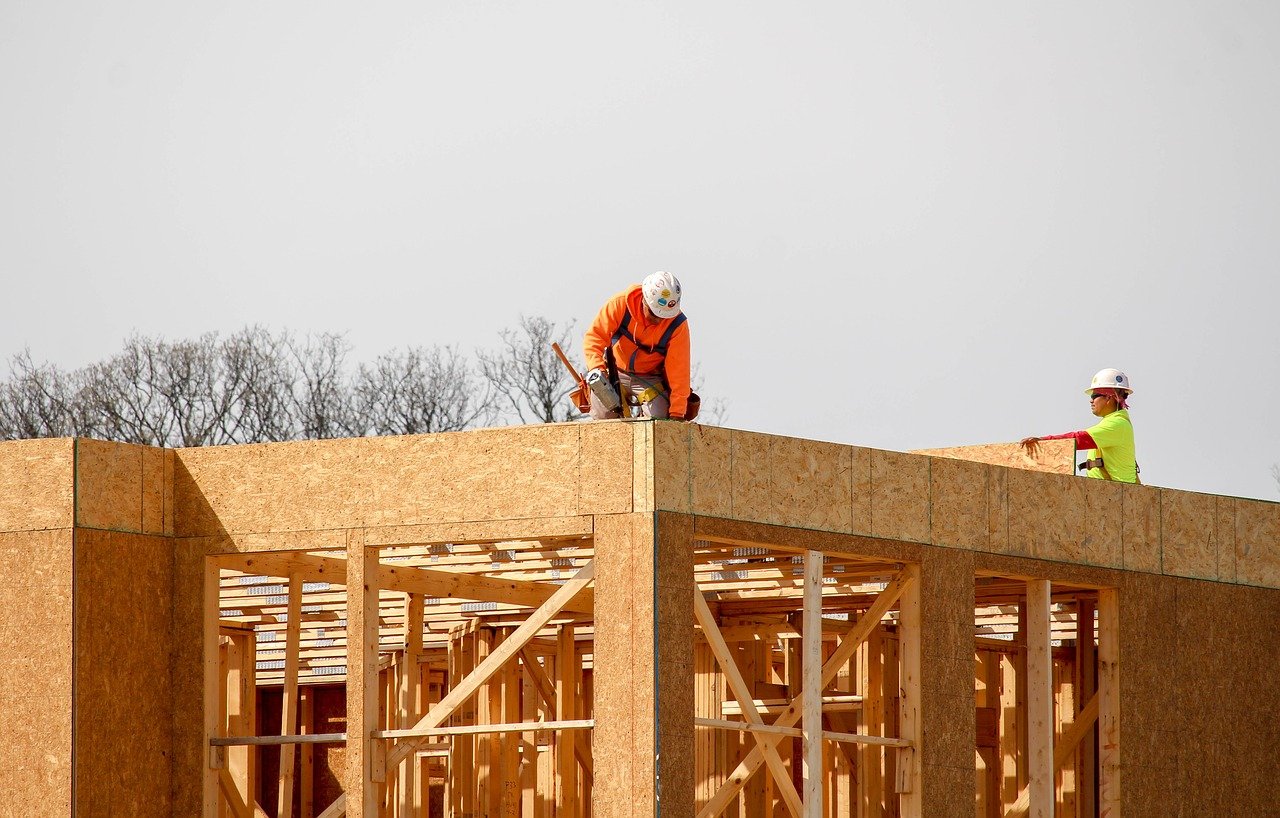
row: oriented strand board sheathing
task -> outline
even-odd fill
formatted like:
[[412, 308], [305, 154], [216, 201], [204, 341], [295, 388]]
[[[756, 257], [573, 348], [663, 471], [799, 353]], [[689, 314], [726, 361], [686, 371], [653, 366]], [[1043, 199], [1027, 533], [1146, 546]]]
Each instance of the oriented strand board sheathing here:
[[790, 438], [775, 438], [770, 450], [769, 466], [772, 503], [769, 522], [801, 528], [848, 533], [852, 528], [852, 453], [850, 447], [831, 443]]
[[872, 483], [871, 476], [872, 448], [850, 447], [851, 488], [851, 533], [867, 535], [872, 534]]
[[703, 426], [699, 424], [692, 428], [690, 436], [691, 462], [691, 503], [693, 513], [713, 517], [733, 517], [732, 443], [736, 433], [719, 427]]
[[1236, 582], [1235, 523], [1236, 499], [1231, 497], [1215, 497], [1215, 530], [1214, 534], [1217, 560], [1216, 575], [1219, 580], [1226, 582]]
[[81, 529], [76, 534], [77, 595], [76, 600], [76, 807], [88, 814], [107, 803], [120, 814], [165, 816], [170, 814], [170, 764], [171, 736], [167, 728], [172, 707], [169, 661], [172, 646], [171, 597], [173, 586], [173, 558], [170, 538]]
[[1088, 507], [1084, 478], [1075, 478], [1021, 471], [1011, 471], [1008, 476], [1009, 532], [1011, 553], [1053, 560], [1069, 559], [1068, 555], [1079, 552], [1079, 541], [1085, 536], [1083, 529], [1091, 524], [1087, 517]]
[[72, 771], [71, 696], [23, 695], [10, 689], [0, 692], [0, 765], [2, 786], [0, 790], [0, 816], [64, 816], [72, 814], [71, 793]]
[[1237, 582], [1280, 589], [1280, 503], [1236, 499], [1236, 526], [1235, 530], [1236, 576]]
[[951, 458], [1021, 469], [1069, 475], [1075, 473], [1074, 442], [1069, 440], [1047, 440], [1040, 443], [1037, 457], [1033, 458], [1027, 455], [1018, 443], [1003, 443], [916, 450], [911, 453], [946, 458]]
[[654, 483], [653, 422], [624, 422], [617, 424], [627, 426], [631, 432], [632, 455], [631, 504], [634, 511], [653, 509]]
[[656, 716], [658, 736], [659, 778], [662, 812], [674, 815], [692, 815], [694, 787], [694, 737], [690, 715], [694, 711], [693, 600], [694, 589], [693, 522], [691, 516], [665, 513], [657, 515], [655, 573], [654, 617], [657, 643], [655, 673], [658, 698]]
[[1061, 559], [1076, 563], [1120, 569], [1123, 565], [1123, 532], [1120, 523], [1123, 500], [1123, 493], [1136, 487], [1109, 481], [1078, 477], [1071, 479], [1084, 488], [1086, 508], [1084, 517], [1077, 521], [1077, 535], [1068, 540]]
[[633, 499], [634, 445], [632, 424], [618, 423], [582, 423], [575, 426], [579, 430], [581, 455], [578, 461], [578, 492], [577, 509], [590, 509], [596, 513], [626, 513], [632, 511]]
[[592, 744], [595, 771], [594, 790], [599, 818], [629, 818], [655, 814], [655, 711], [653, 671], [644, 665], [654, 657], [652, 580], [654, 531], [652, 515], [602, 515], [596, 519], [595, 552], [596, 628], [594, 642], [595, 721]]
[[1128, 486], [1121, 494], [1121, 523], [1123, 558], [1122, 567], [1127, 570], [1159, 573], [1161, 569], [1160, 508], [1163, 491], [1152, 486]]
[[880, 450], [871, 450], [872, 505], [872, 536], [926, 543], [930, 542], [929, 487], [930, 458], [926, 456]]
[[201, 776], [208, 750], [203, 745], [203, 610], [205, 552], [197, 545], [179, 539], [173, 547], [174, 578], [171, 602], [172, 607], [173, 639], [170, 666], [172, 696], [172, 786], [174, 815], [199, 815], [201, 803]]
[[664, 422], [653, 423], [654, 509], [686, 513], [690, 513], [692, 500], [690, 482], [694, 475], [691, 449], [693, 436], [701, 434], [705, 427], [699, 424]]
[[984, 464], [938, 457], [932, 461], [930, 479], [930, 505], [932, 540], [935, 544], [980, 550], [989, 550], [990, 495], [989, 476], [992, 469]]
[[81, 438], [76, 441], [76, 499], [77, 505], [76, 524], [81, 527], [133, 532], [141, 532], [143, 528], [143, 446]]
[[0, 442], [0, 532], [68, 528], [73, 525], [74, 471], [74, 441], [70, 439], [26, 440]]
[[[1258, 627], [1258, 622], [1274, 622], [1280, 615], [1280, 596], [1271, 591], [1180, 579], [1176, 583], [1176, 622], [1170, 634], [1176, 643], [1172, 675], [1176, 680], [1176, 706], [1179, 712], [1178, 730], [1169, 737], [1177, 751], [1177, 768], [1182, 774], [1177, 802], [1185, 815], [1219, 815], [1223, 804], [1234, 804], [1233, 815], [1276, 815], [1275, 795], [1276, 747], [1280, 745], [1280, 723], [1269, 715], [1280, 709], [1280, 674], [1275, 657], [1280, 656], [1280, 630]], [[1206, 682], [1212, 683], [1212, 706], [1205, 706]]]
[[776, 440], [781, 446], [783, 439], [760, 433], [733, 431], [731, 440], [730, 453], [731, 505], [733, 518], [762, 522], [773, 522], [771, 515], [773, 504], [770, 476], [770, 448]]
[[[11, 621], [16, 626], [49, 622], [70, 623], [72, 616], [69, 602], [72, 584], [72, 530], [68, 528], [25, 532], [0, 532], [0, 611], [7, 611], [14, 617]], [[35, 594], [62, 588], [57, 597], [67, 604], [60, 605], [39, 599], [34, 607], [18, 608], [16, 598], [9, 595], [19, 588], [33, 588]]]
[[[71, 529], [0, 533], [0, 665], [0, 733], [0, 781], [0, 815], [70, 814], [72, 679], [73, 650], [72, 571], [72, 530]], [[70, 516], [69, 497], [66, 512]]]
[[1217, 579], [1216, 497], [1209, 495], [1179, 491], [1161, 490], [1161, 537], [1162, 569], [1164, 574], [1203, 579]]
[[142, 451], [142, 524], [141, 533], [172, 536], [173, 532], [173, 478], [174, 454], [172, 450], [150, 447], [144, 447]]
[[580, 423], [542, 425], [426, 435], [248, 445], [178, 450], [175, 474], [176, 535], [194, 536], [217, 533], [270, 532], [577, 515], [579, 504]]

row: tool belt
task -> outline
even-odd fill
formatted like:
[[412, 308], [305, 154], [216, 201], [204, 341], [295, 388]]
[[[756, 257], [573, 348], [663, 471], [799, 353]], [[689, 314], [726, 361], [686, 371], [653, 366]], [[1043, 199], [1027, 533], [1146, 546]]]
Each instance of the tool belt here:
[[1094, 459], [1086, 460], [1077, 466], [1078, 470], [1086, 470], [1095, 468], [1104, 469], [1104, 463], [1103, 459], [1099, 457]]

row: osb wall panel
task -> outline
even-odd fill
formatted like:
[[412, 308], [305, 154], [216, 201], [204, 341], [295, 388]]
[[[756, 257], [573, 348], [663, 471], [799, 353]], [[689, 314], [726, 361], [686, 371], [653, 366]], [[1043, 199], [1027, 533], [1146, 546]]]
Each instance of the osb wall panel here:
[[596, 522], [595, 555], [596, 628], [594, 645], [595, 725], [593, 730], [594, 800], [600, 818], [635, 818], [656, 815], [656, 774], [654, 751], [656, 740], [655, 683], [652, 663], [656, 650], [654, 626], [653, 567], [654, 528], [652, 515], [599, 516]]
[[923, 810], [927, 816], [951, 816], [969, 818], [974, 814], [971, 800], [957, 798], [955, 794], [971, 791], [973, 786], [973, 738], [975, 732], [973, 634], [973, 593], [974, 553], [926, 546], [922, 551], [921, 569], [922, 691], [921, 714], [924, 742], [921, 755]]
[[977, 462], [1022, 469], [1069, 475], [1075, 473], [1075, 446], [1072, 440], [1050, 440], [1040, 442], [1037, 457], [1031, 458], [1018, 443], [987, 444], [955, 447], [913, 450], [912, 453]]
[[1159, 489], [1143, 486], [1131, 486], [1121, 492], [1121, 533], [1123, 544], [1123, 567], [1128, 570], [1156, 573], [1161, 572], [1160, 509], [1162, 493]]
[[80, 529], [76, 536], [76, 646], [76, 806], [86, 814], [170, 815], [171, 732], [168, 728], [172, 705], [170, 675], [173, 551], [169, 537]]
[[873, 536], [926, 543], [931, 541], [929, 508], [930, 458], [926, 456], [878, 450], [871, 450], [871, 519]]
[[1257, 501], [1235, 500], [1235, 569], [1237, 582], [1280, 588], [1280, 504]]
[[70, 439], [0, 441], [0, 532], [68, 528], [73, 525], [74, 480], [74, 441]]
[[190, 541], [179, 541], [173, 548], [174, 576], [172, 596], [172, 635], [170, 674], [173, 706], [171, 717], [173, 763], [171, 768], [174, 815], [200, 815], [202, 775], [207, 751], [203, 746], [203, 592], [204, 550]]
[[403, 525], [471, 520], [568, 516], [610, 510], [629, 511], [632, 503], [633, 423], [608, 424], [556, 424], [428, 435], [236, 446], [178, 450], [175, 474], [176, 530], [179, 536]]
[[1163, 573], [1193, 578], [1218, 579], [1216, 498], [1210, 495], [1173, 491], [1163, 491], [1160, 512], [1162, 567]]
[[69, 814], [71, 785], [72, 641], [72, 533], [70, 529], [0, 533], [0, 646], [0, 680], [0, 772], [0, 815]]
[[1280, 707], [1280, 631], [1271, 627], [1258, 627], [1258, 622], [1275, 622], [1280, 615], [1280, 594], [1262, 589], [1233, 587], [1215, 583], [1176, 580], [1177, 617], [1172, 636], [1176, 640], [1175, 709], [1181, 719], [1176, 737], [1179, 801], [1185, 815], [1222, 815], [1224, 805], [1232, 805], [1226, 814], [1275, 816], [1280, 809], [1275, 796], [1276, 749], [1280, 744], [1280, 723], [1273, 717]]
[[160, 535], [172, 534], [173, 528], [173, 450], [81, 438], [76, 440], [76, 524], [81, 527]]

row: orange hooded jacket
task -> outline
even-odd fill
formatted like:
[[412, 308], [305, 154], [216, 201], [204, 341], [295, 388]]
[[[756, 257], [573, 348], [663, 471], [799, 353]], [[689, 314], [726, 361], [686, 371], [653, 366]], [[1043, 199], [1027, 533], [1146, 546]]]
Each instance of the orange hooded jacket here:
[[[647, 352], [625, 337], [620, 337], [614, 347], [614, 359], [620, 370], [640, 375], [655, 375], [664, 372], [669, 389], [669, 416], [682, 419], [686, 414], [690, 388], [690, 338], [687, 320], [674, 331], [669, 341], [665, 357], [657, 352]], [[588, 369], [605, 369], [605, 351], [621, 324], [625, 313], [630, 312], [629, 330], [636, 341], [650, 347], [656, 346], [675, 318], [659, 320], [652, 324], [646, 316], [641, 285], [635, 285], [611, 298], [599, 312], [585, 334], [584, 343], [584, 357]]]

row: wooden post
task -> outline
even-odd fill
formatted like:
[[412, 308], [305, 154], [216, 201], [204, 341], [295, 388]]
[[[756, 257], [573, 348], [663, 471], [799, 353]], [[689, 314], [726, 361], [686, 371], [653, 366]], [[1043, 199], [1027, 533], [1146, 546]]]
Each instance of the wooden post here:
[[[570, 623], [560, 626], [557, 642], [557, 673], [556, 683], [557, 717], [560, 721], [576, 719], [576, 700], [577, 694], [574, 626]], [[557, 818], [579, 818], [579, 809], [577, 794], [577, 764], [574, 754], [574, 740], [572, 732], [561, 730], [555, 737], [557, 783], [556, 792]]]
[[[405, 620], [403, 638], [404, 651], [397, 698], [397, 726], [402, 729], [410, 728], [420, 716], [421, 700], [421, 669], [419, 664], [423, 647], [422, 639], [425, 599], [422, 594], [406, 593], [404, 601]], [[398, 767], [398, 786], [400, 815], [417, 817], [421, 808], [421, 791], [418, 778], [418, 762], [416, 756], [412, 756]]]
[[804, 703], [802, 726], [804, 734], [803, 780], [803, 818], [823, 818], [823, 750], [822, 727], [822, 598], [823, 556], [821, 552], [810, 550], [805, 553], [804, 566], [803, 629], [803, 662], [802, 666]]
[[[297, 713], [300, 631], [303, 581], [300, 576], [292, 576], [289, 580], [286, 627], [285, 663], [281, 707], [281, 736], [294, 735], [297, 728]], [[296, 745], [285, 744], [280, 746], [277, 815], [281, 818], [293, 818], [294, 764]]]
[[[376, 818], [379, 813], [379, 789], [374, 768], [375, 760], [373, 731], [378, 729], [379, 701], [378, 643], [379, 593], [377, 582], [379, 555], [377, 548], [366, 548], [363, 530], [351, 530], [347, 539], [347, 576], [346, 580], [348, 621], [347, 692], [347, 765], [344, 797], [340, 798], [349, 818]], [[330, 809], [340, 807], [337, 801]]]
[[1099, 618], [1098, 679], [1099, 715], [1098, 724], [1099, 746], [1099, 779], [1098, 812], [1099, 818], [1120, 818], [1121, 788], [1120, 761], [1120, 689], [1119, 646], [1120, 628], [1118, 592], [1113, 588], [1099, 591], [1098, 610]]
[[[300, 749], [300, 818], [314, 818], [314, 762], [315, 744], [304, 744]], [[299, 714], [300, 718], [299, 733], [304, 734], [314, 734], [314, 691], [308, 687], [300, 689], [300, 701]]]
[[899, 637], [900, 687], [899, 737], [911, 742], [911, 748], [899, 750], [897, 756], [896, 789], [900, 796], [900, 818], [923, 818], [923, 799], [921, 789], [921, 747], [923, 736], [921, 712], [922, 684], [922, 626], [920, 582], [910, 582], [901, 595], [900, 602]]
[[1053, 756], [1054, 723], [1053, 718], [1051, 635], [1050, 624], [1051, 586], [1049, 580], [1032, 580], [1027, 582], [1027, 669], [1028, 775], [1030, 794], [1030, 818], [1053, 818], [1055, 802]]

